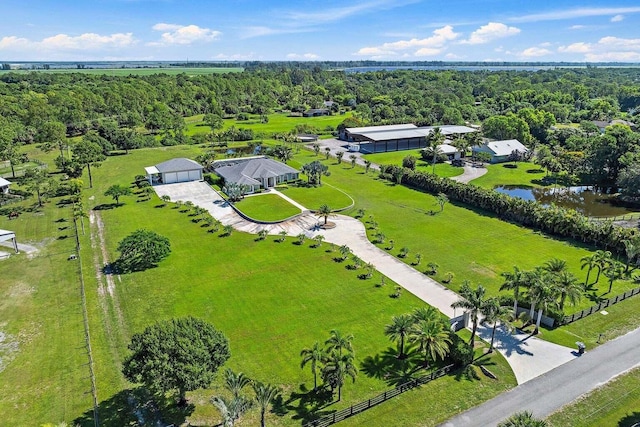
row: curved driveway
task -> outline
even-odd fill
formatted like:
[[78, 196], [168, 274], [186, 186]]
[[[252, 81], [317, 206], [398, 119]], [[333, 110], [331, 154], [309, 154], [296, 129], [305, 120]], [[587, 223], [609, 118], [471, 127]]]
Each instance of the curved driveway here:
[[[366, 263], [372, 263], [377, 270], [428, 304], [437, 308], [451, 319], [460, 313], [451, 308], [451, 304], [460, 298], [456, 293], [374, 245], [368, 240], [364, 224], [358, 220], [348, 216], [337, 215], [330, 220], [336, 224], [336, 228], [324, 230], [319, 227], [319, 218], [308, 212], [288, 221], [275, 224], [259, 224], [245, 220], [216, 192], [206, 182], [189, 182], [163, 185], [153, 187], [159, 196], [169, 195], [172, 201], [190, 201], [197, 205], [206, 209], [224, 225], [230, 225], [241, 231], [256, 234], [261, 230], [266, 229], [270, 235], [277, 235], [283, 231], [292, 237], [304, 232], [310, 239], [319, 234], [324, 235], [325, 241], [339, 246], [348, 245], [351, 251]], [[519, 385], [575, 358], [570, 349], [526, 335], [511, 334], [501, 328], [496, 331], [496, 349], [505, 357], [515, 374]], [[485, 339], [490, 338], [491, 328], [480, 326], [477, 334]]]

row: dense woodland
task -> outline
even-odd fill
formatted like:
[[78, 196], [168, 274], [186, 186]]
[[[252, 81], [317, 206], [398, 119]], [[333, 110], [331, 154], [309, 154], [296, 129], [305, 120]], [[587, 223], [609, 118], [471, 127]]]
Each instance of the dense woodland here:
[[0, 75], [0, 160], [8, 160], [14, 165], [26, 160], [19, 149], [21, 144], [42, 143], [44, 149], [60, 149], [62, 166], [73, 170], [70, 160], [66, 165], [62, 152], [70, 137], [83, 137], [74, 141], [75, 162], [81, 164], [82, 152], [100, 151], [104, 156], [117, 149], [126, 150], [161, 144], [170, 145], [218, 139], [252, 139], [254, 134], [235, 129], [235, 135], [211, 135], [194, 139], [185, 135], [185, 117], [203, 114], [214, 130], [222, 126], [221, 118], [259, 116], [278, 111], [298, 113], [310, 108], [322, 107], [324, 101], [333, 100], [333, 113], [352, 109], [355, 115], [352, 124], [379, 124], [411, 122], [421, 125], [481, 123], [484, 136], [497, 139], [516, 138], [536, 151], [536, 161], [564, 184], [581, 182], [606, 187], [619, 187], [629, 200], [640, 196], [640, 134], [625, 124], [609, 126], [603, 134], [593, 122], [621, 119], [640, 125], [640, 70], [636, 68], [605, 68], [561, 69], [538, 71], [419, 71], [409, 70], [348, 73], [316, 67], [285, 66], [281, 64], [256, 64], [243, 72], [194, 76], [161, 74], [123, 77], [74, 73], [8, 73]]

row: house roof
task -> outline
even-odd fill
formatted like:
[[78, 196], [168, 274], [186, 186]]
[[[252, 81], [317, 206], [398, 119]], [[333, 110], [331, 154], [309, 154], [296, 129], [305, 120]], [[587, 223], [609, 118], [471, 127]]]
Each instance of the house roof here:
[[409, 128], [407, 129], [402, 129], [378, 131], [358, 132], [357, 134], [363, 137], [372, 141], [384, 141], [400, 139], [417, 138], [423, 138], [427, 136], [431, 131], [430, 129], [414, 128]]
[[455, 125], [442, 125], [438, 126], [429, 126], [425, 128], [432, 128], [439, 127], [444, 135], [459, 134], [464, 134], [468, 133], [477, 132], [478, 130], [467, 126]]
[[517, 140], [513, 139], [512, 140], [492, 141], [482, 144], [492, 151], [495, 156], [507, 156], [511, 154], [515, 150], [516, 150], [522, 153], [528, 152], [528, 149], [521, 143]]
[[458, 153], [459, 151], [457, 148], [452, 145], [448, 144], [440, 144], [442, 145], [438, 145], [438, 147], [441, 151], [444, 154], [448, 154], [446, 155]]
[[290, 173], [299, 173], [299, 171], [285, 164], [266, 157], [252, 157], [236, 159], [236, 163], [227, 164], [217, 167], [214, 166], [216, 173], [221, 176], [227, 181], [248, 185], [258, 185], [262, 183], [258, 180], [284, 175]]
[[393, 125], [371, 126], [366, 127], [346, 128], [345, 130], [353, 134], [358, 134], [372, 132], [379, 132], [396, 130], [407, 129], [415, 129], [418, 127], [413, 124], [397, 124]]
[[0, 187], [2, 187], [7, 186], [11, 184], [11, 182], [1, 177], [0, 178]]
[[197, 170], [201, 170], [204, 168], [200, 164], [190, 159], [184, 158], [175, 158], [155, 165], [155, 167], [159, 173], [175, 172], [182, 171]]

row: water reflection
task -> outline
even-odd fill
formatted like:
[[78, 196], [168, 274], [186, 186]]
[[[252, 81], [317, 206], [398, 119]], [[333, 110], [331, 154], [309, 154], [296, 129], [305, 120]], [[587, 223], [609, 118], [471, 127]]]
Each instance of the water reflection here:
[[634, 207], [626, 206], [618, 201], [613, 195], [595, 191], [590, 186], [562, 187], [554, 188], [548, 187], [542, 188], [538, 187], [512, 186], [505, 185], [494, 188], [501, 193], [526, 200], [534, 200], [544, 205], [549, 205], [553, 203], [559, 206], [575, 209], [585, 215], [590, 216], [602, 217], [609, 216], [617, 216], [640, 211], [640, 207]]

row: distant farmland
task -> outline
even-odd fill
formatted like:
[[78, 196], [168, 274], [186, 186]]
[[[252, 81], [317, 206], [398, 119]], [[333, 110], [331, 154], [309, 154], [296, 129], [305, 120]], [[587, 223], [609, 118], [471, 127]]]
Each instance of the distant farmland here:
[[183, 73], [189, 75], [200, 75], [242, 72], [244, 68], [238, 67], [231, 68], [221, 67], [193, 68], [170, 67], [172, 68], [115, 68], [111, 69], [107, 68], [88, 68], [84, 69], [72, 68], [61, 68], [45, 70], [41, 69], [34, 70], [26, 69], [0, 71], [0, 73], [14, 72], [23, 73], [30, 72], [53, 73], [80, 73], [98, 75], [120, 76], [137, 75], [145, 75], [160, 74], [175, 75]]

